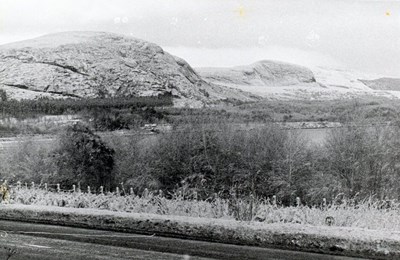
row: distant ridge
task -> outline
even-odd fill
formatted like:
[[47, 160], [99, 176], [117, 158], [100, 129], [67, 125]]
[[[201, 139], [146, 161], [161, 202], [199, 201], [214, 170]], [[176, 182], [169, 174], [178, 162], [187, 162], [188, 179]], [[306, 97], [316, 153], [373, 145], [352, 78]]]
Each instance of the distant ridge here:
[[64, 32], [44, 36], [33, 39], [0, 46], [0, 88], [6, 91], [10, 98], [19, 99], [34, 99], [40, 97], [63, 98], [86, 98], [140, 96], [154, 96], [168, 94], [172, 95], [176, 106], [200, 107], [217, 103], [223, 101], [251, 101], [257, 99], [257, 97], [241, 91], [214, 85], [203, 80], [191, 67], [187, 62], [166, 52], [158, 45], [138, 39], [111, 33], [101, 32]]
[[399, 91], [400, 91], [400, 79], [398, 78], [378, 78], [380, 79], [368, 80], [359, 80], [363, 83], [372, 89], [379, 90]]
[[270, 60], [263, 60], [252, 64], [227, 68], [198, 68], [196, 69], [201, 77], [210, 83], [228, 87], [235, 88], [255, 94], [269, 100], [327, 100], [363, 97], [368, 96], [377, 97], [400, 98], [400, 94], [399, 79], [385, 78], [376, 79], [378, 76], [342, 69], [318, 67], [308, 68], [283, 62]]
[[240, 66], [228, 68], [198, 68], [197, 70], [203, 78], [212, 82], [222, 84], [246, 85], [263, 86], [285, 86], [306, 83], [313, 83], [316, 81], [312, 71], [310, 69], [300, 66], [278, 61], [264, 60], [245, 66]]

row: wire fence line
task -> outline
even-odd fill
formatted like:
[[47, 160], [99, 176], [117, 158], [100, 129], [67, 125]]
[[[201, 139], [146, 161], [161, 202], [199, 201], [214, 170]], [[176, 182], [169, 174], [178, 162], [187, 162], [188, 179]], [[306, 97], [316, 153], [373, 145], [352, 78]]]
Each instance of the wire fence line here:
[[[166, 193], [161, 190], [157, 190], [149, 191], [146, 187], [142, 193], [135, 193], [132, 186], [127, 190], [122, 186], [121, 188], [117, 186], [113, 189], [106, 191], [102, 185], [98, 188], [93, 188], [93, 186], [88, 186], [84, 189], [79, 189], [77, 185], [73, 185], [69, 188], [62, 188], [60, 183], [42, 183], [38, 185], [33, 182], [30, 183], [18, 181], [14, 183], [10, 183], [2, 180], [3, 184], [1, 185], [7, 185], [8, 191], [35, 190], [39, 190], [47, 192], [63, 194], [64, 193], [68, 193], [100, 195], [130, 196], [145, 198], [154, 197], [166, 198]], [[242, 203], [252, 204], [258, 202], [262, 202], [273, 206], [277, 206], [281, 204], [279, 200], [278, 196], [274, 195], [270, 197], [263, 198], [251, 195], [250, 196], [244, 197], [231, 196], [230, 198], [224, 200], [228, 201], [232, 200], [239, 201]], [[198, 197], [192, 194], [185, 194], [180, 191], [167, 194], [173, 195], [170, 199], [176, 198], [181, 199], [198, 201]], [[326, 198], [322, 198], [320, 204], [312, 206], [326, 207], [331, 204], [337, 199], [333, 197], [330, 204]], [[303, 200], [299, 197], [296, 197], [293, 205], [297, 207], [304, 206]], [[218, 194], [214, 194], [213, 199], [221, 199]], [[209, 197], [208, 199], [204, 199], [204, 201], [210, 201]]]
[[79, 208], [102, 209], [114, 211], [138, 213], [148, 213], [152, 214], [215, 218], [227, 218], [246, 221], [256, 221], [272, 223], [303, 223], [308, 224], [348, 226], [357, 225], [364, 225], [358, 221], [367, 213], [372, 217], [364, 220], [370, 224], [381, 226], [381, 222], [375, 223], [376, 216], [387, 219], [391, 217], [389, 223], [399, 225], [397, 216], [400, 211], [400, 203], [396, 201], [378, 201], [371, 198], [364, 200], [340, 198], [340, 194], [328, 201], [323, 197], [320, 203], [309, 205], [305, 203], [298, 196], [293, 204], [284, 206], [276, 195], [268, 198], [263, 198], [254, 196], [240, 197], [232, 196], [228, 198], [223, 198], [218, 196], [205, 199], [199, 199], [192, 197], [186, 197], [183, 193], [175, 192], [172, 197], [167, 197], [162, 193], [156, 194], [147, 190], [141, 194], [119, 193], [115, 192], [95, 193], [91, 190], [81, 191], [70, 189], [57, 189], [58, 183], [47, 184], [47, 191], [44, 184], [39, 185], [24, 183], [13, 183], [11, 200], [3, 201], [8, 203], [28, 205], [55, 206], [73, 208]]
[[[115, 188], [108, 191], [105, 190], [104, 186], [100, 186], [97, 188], [93, 188], [93, 186], [87, 186], [84, 188], [79, 188], [79, 185], [73, 185], [69, 188], [63, 187], [62, 188], [60, 183], [43, 183], [37, 184], [33, 182], [30, 183], [18, 181], [14, 183], [10, 183], [6, 180], [2, 180], [3, 185], [4, 185], [10, 189], [41, 189], [46, 191], [55, 192], [63, 192], [68, 193], [75, 192], [86, 193], [97, 194], [112, 193], [118, 195], [135, 195], [134, 191], [132, 186], [127, 190], [123, 187], [116, 186]], [[146, 188], [143, 193], [149, 192]]]

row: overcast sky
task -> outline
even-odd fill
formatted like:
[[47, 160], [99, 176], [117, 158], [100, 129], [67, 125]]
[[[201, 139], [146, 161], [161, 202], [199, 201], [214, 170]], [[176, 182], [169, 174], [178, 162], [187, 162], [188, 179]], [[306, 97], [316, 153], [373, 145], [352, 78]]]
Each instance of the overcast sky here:
[[311, 66], [318, 65], [350, 69], [390, 76], [400, 77], [400, 0], [393, 1], [379, 0], [190, 0], [0, 0], [0, 44], [34, 37], [49, 33], [74, 30], [107, 31], [129, 35], [159, 44], [168, 51], [187, 60], [193, 66], [228, 66], [251, 63], [263, 59], [281, 60]]

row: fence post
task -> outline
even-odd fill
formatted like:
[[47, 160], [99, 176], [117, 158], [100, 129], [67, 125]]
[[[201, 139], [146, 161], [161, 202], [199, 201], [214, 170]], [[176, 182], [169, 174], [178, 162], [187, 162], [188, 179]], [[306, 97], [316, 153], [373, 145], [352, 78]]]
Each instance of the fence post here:
[[277, 195], [273, 195], [272, 200], [273, 207], [274, 206], [276, 206], [277, 205], [276, 196]]
[[104, 187], [102, 186], [100, 186], [100, 193], [103, 194], [104, 192]]
[[296, 197], [296, 207], [302, 206], [301, 205], [301, 199], [298, 197]]
[[57, 183], [57, 192], [60, 192], [60, 185], [61, 184]]
[[31, 188], [34, 189], [35, 187], [35, 183], [33, 182], [31, 182]]
[[90, 186], [88, 186], [87, 189], [88, 194], [92, 193], [91, 192]]
[[120, 195], [120, 192], [119, 187], [116, 187], [116, 194], [119, 195]]
[[130, 195], [134, 195], [133, 189], [134, 188], [130, 187]]
[[28, 189], [28, 185], [25, 181], [25, 188]]
[[48, 190], [48, 184], [46, 183], [44, 185], [46, 193]]
[[142, 195], [143, 198], [147, 198], [149, 196], [149, 192], [147, 188], [145, 188], [142, 194]]
[[74, 194], [76, 191], [76, 185], [75, 184], [73, 185], [72, 186]]
[[253, 194], [250, 194], [250, 207], [249, 212], [250, 212], [248, 220], [252, 220], [253, 219], [254, 209], [254, 198]]

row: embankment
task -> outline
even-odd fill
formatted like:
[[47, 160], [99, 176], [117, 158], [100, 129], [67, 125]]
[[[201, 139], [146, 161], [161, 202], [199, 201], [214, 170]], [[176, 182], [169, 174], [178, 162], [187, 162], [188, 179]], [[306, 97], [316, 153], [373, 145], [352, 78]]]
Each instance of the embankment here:
[[241, 245], [282, 248], [296, 250], [350, 256], [354, 256], [379, 259], [400, 259], [400, 232], [395, 232], [371, 230], [356, 228], [350, 228], [319, 226], [320, 227], [305, 225], [280, 223], [276, 224], [270, 224], [250, 222], [241, 222], [232, 220], [199, 218], [116, 212], [103, 210], [79, 209], [56, 207], [30, 206], [20, 205], [1, 205], [0, 219], [7, 220], [59, 225], [76, 227], [145, 234], [216, 242]]

